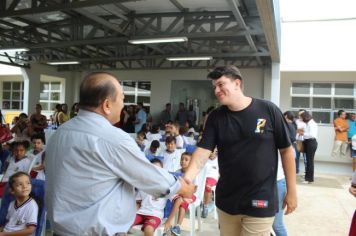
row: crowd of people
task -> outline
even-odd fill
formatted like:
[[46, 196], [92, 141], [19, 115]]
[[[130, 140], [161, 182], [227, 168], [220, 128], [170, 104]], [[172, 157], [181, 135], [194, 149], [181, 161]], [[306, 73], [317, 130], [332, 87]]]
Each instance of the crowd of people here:
[[[305, 168], [303, 178], [305, 184], [314, 184], [314, 158], [318, 145], [318, 127], [310, 112], [301, 109], [295, 118], [292, 111], [281, 112], [278, 107], [269, 101], [249, 97], [243, 94], [242, 75], [235, 66], [216, 67], [207, 77], [212, 81], [214, 92], [221, 105], [217, 108], [211, 107], [205, 112], [201, 124], [197, 126], [197, 117], [191, 105], [187, 111], [184, 104], [180, 102], [176, 116], [172, 115], [172, 105], [167, 103], [158, 120], [154, 120], [142, 103], [124, 107], [124, 97], [122, 88], [116, 77], [107, 72], [95, 72], [86, 76], [80, 85], [80, 101], [74, 104], [68, 115], [68, 104], [58, 104], [54, 113], [48, 121], [41, 111], [41, 105], [37, 104], [35, 113], [29, 117], [22, 112], [14, 121], [11, 130], [16, 137], [9, 147], [2, 149], [1, 160], [3, 176], [0, 186], [2, 194], [7, 184], [16, 201], [10, 205], [4, 232], [32, 233], [37, 223], [34, 216], [38, 214], [38, 207], [31, 197], [31, 178], [46, 180], [46, 208], [55, 235], [124, 235], [135, 225], [142, 225], [142, 230], [146, 236], [153, 235], [157, 227], [162, 226], [165, 231], [177, 236], [181, 235], [181, 225], [189, 205], [196, 201], [196, 178], [202, 169], [207, 166], [204, 195], [200, 214], [204, 218], [208, 216], [210, 201], [216, 203], [221, 235], [269, 235], [272, 226], [277, 236], [288, 235], [283, 222], [283, 213], [290, 214], [297, 208], [296, 175], [302, 172], [299, 167], [299, 158], [304, 158]], [[334, 123], [336, 135], [332, 156], [345, 152], [343, 144], [351, 148], [351, 155], [356, 159], [355, 114], [350, 114], [348, 119], [342, 109]], [[26, 214], [26, 220], [21, 225], [16, 223], [16, 217], [22, 217], [13, 209], [24, 205], [22, 214]], [[45, 140], [45, 130], [49, 125], [57, 130], [49, 140]], [[178, 215], [177, 221], [173, 223], [174, 215]], [[354, 194], [354, 187], [349, 191]]]

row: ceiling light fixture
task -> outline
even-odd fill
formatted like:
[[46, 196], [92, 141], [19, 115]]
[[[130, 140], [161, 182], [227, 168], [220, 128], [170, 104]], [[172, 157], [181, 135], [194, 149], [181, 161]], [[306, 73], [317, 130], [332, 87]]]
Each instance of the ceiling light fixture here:
[[188, 38], [186, 37], [168, 37], [166, 38], [154, 38], [140, 39], [136, 39], [128, 40], [129, 43], [134, 44], [142, 44], [159, 43], [163, 43], [180, 42], [184, 42], [188, 41]]
[[212, 60], [212, 56], [203, 56], [201, 57], [170, 57], [166, 58], [167, 60], [172, 61], [180, 61], [195, 60]]
[[0, 52], [7, 52], [5, 53], [12, 52], [22, 52], [29, 51], [29, 48], [0, 48]]
[[77, 61], [53, 61], [51, 62], [47, 62], [48, 65], [67, 65], [78, 64], [81, 62]]

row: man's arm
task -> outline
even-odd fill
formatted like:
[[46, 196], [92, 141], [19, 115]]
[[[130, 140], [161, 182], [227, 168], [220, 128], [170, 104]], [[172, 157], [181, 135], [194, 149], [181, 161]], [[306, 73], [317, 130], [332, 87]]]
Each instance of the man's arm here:
[[198, 147], [194, 152], [192, 155], [192, 159], [187, 170], [184, 175], [184, 179], [190, 182], [192, 182], [199, 173], [202, 170], [206, 163], [211, 153], [211, 151], [210, 150]]
[[283, 202], [283, 210], [287, 205], [287, 209], [285, 213], [286, 215], [293, 212], [296, 208], [297, 206], [297, 202], [296, 181], [296, 168], [295, 164], [294, 151], [292, 146], [283, 149], [279, 149], [284, 172], [286, 180], [287, 188], [287, 192], [285, 198]]

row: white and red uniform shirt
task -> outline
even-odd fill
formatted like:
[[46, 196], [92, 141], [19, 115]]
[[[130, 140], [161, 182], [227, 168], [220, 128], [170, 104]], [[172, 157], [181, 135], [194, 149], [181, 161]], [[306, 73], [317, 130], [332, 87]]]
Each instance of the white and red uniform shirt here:
[[[16, 201], [11, 202], [9, 206], [8, 212], [6, 218], [7, 222], [4, 228], [4, 232], [12, 232], [21, 230], [25, 229], [29, 226], [37, 226], [38, 210], [38, 206], [34, 199], [30, 198], [21, 205], [20, 206], [16, 206]], [[35, 235], [35, 232], [32, 234]]]

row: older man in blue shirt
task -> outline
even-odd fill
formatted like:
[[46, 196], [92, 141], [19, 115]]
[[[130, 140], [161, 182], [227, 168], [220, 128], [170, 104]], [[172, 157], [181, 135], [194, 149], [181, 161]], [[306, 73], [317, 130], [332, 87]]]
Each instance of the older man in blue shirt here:
[[111, 125], [119, 121], [124, 99], [122, 88], [117, 80], [113, 75], [103, 72], [96, 72], [85, 77], [80, 87], [80, 110], [78, 116], [62, 125], [50, 139], [47, 146], [46, 155], [46, 204], [48, 215], [56, 235], [117, 235], [124, 234], [128, 231], [134, 220], [136, 210], [135, 205], [135, 188], [157, 197], [168, 197], [177, 193], [189, 198], [194, 192], [194, 185], [185, 183], [182, 179], [177, 180], [164, 169], [155, 167], [147, 160], [134, 141], [128, 134]]

